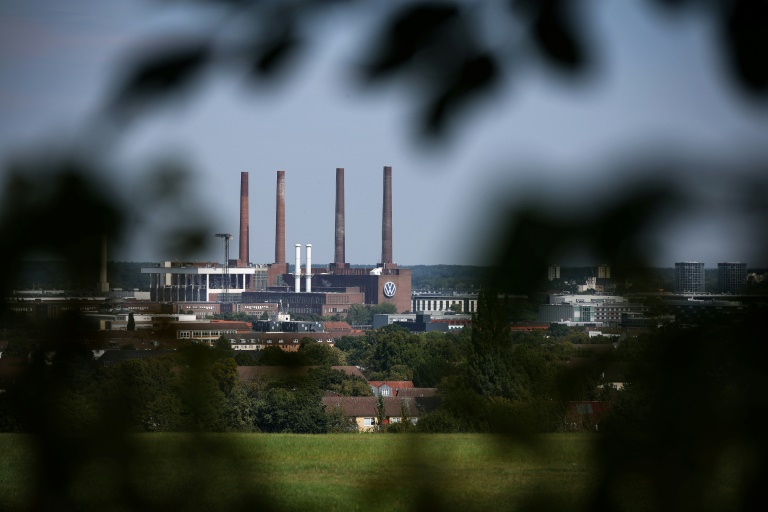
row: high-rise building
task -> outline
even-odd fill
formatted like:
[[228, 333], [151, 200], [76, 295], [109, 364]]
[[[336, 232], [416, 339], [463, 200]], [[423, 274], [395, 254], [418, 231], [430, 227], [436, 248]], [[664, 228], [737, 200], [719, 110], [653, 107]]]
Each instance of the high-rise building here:
[[611, 269], [609, 265], [605, 264], [602, 264], [598, 266], [597, 271], [597, 278], [600, 279], [610, 279], [611, 277]]
[[554, 264], [548, 266], [548, 272], [547, 277], [549, 281], [560, 279], [560, 269], [559, 265]]
[[684, 294], [691, 293], [705, 293], [705, 280], [704, 263], [689, 261], [687, 262], [675, 262], [675, 269], [676, 284], [675, 289], [676, 293], [680, 293]]
[[742, 291], [746, 283], [746, 263], [734, 262], [725, 262], [723, 263], [718, 263], [718, 288], [720, 293], [738, 294]]

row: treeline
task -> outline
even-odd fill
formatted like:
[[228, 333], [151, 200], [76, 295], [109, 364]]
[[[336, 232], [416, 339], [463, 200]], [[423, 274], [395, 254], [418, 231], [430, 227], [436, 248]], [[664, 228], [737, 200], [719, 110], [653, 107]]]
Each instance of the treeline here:
[[412, 272], [412, 290], [417, 291], [423, 291], [442, 292], [447, 291], [470, 292], [478, 292], [488, 274], [488, 268], [479, 266], [457, 265], [415, 265], [406, 267]]
[[344, 362], [338, 350], [312, 342], [303, 344], [298, 353], [288, 355], [277, 348], [266, 349], [260, 362], [287, 366], [318, 365], [302, 375], [290, 371], [271, 373], [268, 378], [239, 379], [233, 352], [223, 339], [215, 348], [194, 344], [188, 345], [175, 354], [131, 360], [105, 367], [94, 361], [91, 350], [80, 342], [71, 342], [59, 348], [50, 362], [46, 362], [42, 351], [35, 353], [35, 359], [15, 385], [0, 395], [0, 432], [36, 432], [43, 428], [62, 433], [85, 433], [105, 427], [126, 431], [145, 432], [179, 431], [192, 432], [277, 432], [320, 433], [348, 429], [335, 413], [326, 413], [320, 399], [324, 392], [331, 391], [342, 396], [371, 396], [371, 389], [362, 378], [331, 369], [329, 363]]

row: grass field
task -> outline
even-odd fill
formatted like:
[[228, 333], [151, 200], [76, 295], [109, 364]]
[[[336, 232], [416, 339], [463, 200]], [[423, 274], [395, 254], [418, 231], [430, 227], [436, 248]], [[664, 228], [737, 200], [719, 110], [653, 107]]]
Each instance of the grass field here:
[[589, 490], [596, 469], [591, 465], [590, 447], [594, 436], [582, 434], [557, 434], [538, 436], [536, 444], [503, 444], [486, 435], [329, 435], [227, 434], [139, 434], [113, 439], [57, 441], [42, 449], [30, 435], [0, 434], [0, 509], [21, 510], [32, 508], [94, 510], [342, 510], [346, 511], [384, 508], [388, 510], [485, 510], [516, 509], [523, 504], [541, 503], [539, 509], [566, 505], [569, 510], [577, 509]]
[[[48, 510], [161, 511], [275, 510], [279, 511], [434, 510], [571, 510], [592, 510], [588, 498], [599, 473], [591, 453], [597, 434], [549, 434], [536, 437], [533, 443], [503, 443], [488, 435], [416, 435], [366, 434], [322, 435], [236, 434], [139, 434], [119, 436], [42, 439], [26, 435], [0, 434], [0, 511]], [[624, 511], [656, 510], [661, 502], [670, 504], [670, 510], [735, 510], [745, 508], [739, 497], [745, 460], [749, 460], [748, 453], [741, 451], [732, 453], [719, 468], [719, 474], [703, 488], [686, 490], [682, 474], [668, 480], [663, 463], [653, 470], [678, 497], [677, 506], [672, 506], [667, 496], [656, 496], [647, 484], [652, 475], [635, 472], [630, 480], [618, 480], [616, 509]]]

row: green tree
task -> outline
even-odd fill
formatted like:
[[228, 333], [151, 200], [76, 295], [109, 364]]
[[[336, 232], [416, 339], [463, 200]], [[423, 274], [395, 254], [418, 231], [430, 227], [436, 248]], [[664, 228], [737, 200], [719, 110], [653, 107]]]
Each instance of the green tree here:
[[246, 352], [240, 351], [236, 351], [234, 358], [238, 366], [254, 366], [258, 365], [258, 360], [252, 355]]
[[217, 357], [228, 357], [232, 350], [231, 344], [226, 336], [221, 335], [214, 344], [214, 349], [216, 353]]
[[364, 367], [368, 367], [374, 351], [375, 345], [375, 336], [370, 333], [365, 336], [344, 336], [336, 340], [335, 347], [344, 352], [346, 358], [347, 364]]
[[384, 398], [382, 395], [379, 395], [377, 399], [376, 406], [376, 430], [381, 431], [385, 428], [386, 414]]
[[347, 313], [347, 320], [350, 325], [370, 325], [372, 322], [372, 314], [370, 308], [364, 305], [358, 304], [351, 304]]
[[311, 338], [304, 338], [299, 346], [298, 357], [301, 365], [308, 365], [343, 366], [347, 363], [343, 352], [337, 348], [318, 342]]
[[422, 360], [421, 339], [419, 335], [412, 334], [405, 328], [393, 325], [389, 325], [371, 334], [374, 340], [374, 349], [368, 369], [371, 374], [377, 376], [381, 379], [401, 378], [408, 374], [412, 376], [413, 370]]
[[326, 412], [328, 433], [347, 433], [356, 432], [359, 430], [356, 422], [352, 419], [346, 417], [342, 409], [338, 407], [334, 407], [330, 410]]
[[380, 314], [394, 314], [398, 313], [397, 308], [395, 304], [385, 302], [383, 303], [367, 306], [371, 313], [371, 320], [373, 315]]
[[335, 392], [342, 396], [372, 396], [372, 392], [368, 382], [355, 375], [348, 375], [342, 371], [332, 369], [326, 366], [310, 369], [308, 378], [314, 388], [320, 392], [329, 391]]
[[258, 409], [256, 417], [256, 426], [264, 432], [301, 433], [323, 433], [328, 430], [327, 417], [321, 402], [319, 394], [307, 388], [286, 389], [281, 387], [270, 388], [258, 403]]

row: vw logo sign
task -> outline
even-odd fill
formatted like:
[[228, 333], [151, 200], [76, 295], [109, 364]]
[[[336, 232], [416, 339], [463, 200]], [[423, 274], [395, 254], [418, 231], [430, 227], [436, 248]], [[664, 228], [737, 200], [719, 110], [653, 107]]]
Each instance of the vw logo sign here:
[[389, 281], [384, 284], [383, 291], [385, 297], [390, 298], [394, 296], [396, 292], [396, 287], [394, 283], [390, 281]]

